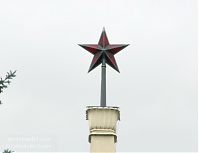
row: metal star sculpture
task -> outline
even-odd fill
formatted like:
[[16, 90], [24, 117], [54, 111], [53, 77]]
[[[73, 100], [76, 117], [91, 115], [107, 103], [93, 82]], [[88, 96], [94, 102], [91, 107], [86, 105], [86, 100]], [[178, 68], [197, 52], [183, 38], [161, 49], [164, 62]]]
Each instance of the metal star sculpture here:
[[114, 69], [119, 72], [119, 69], [116, 62], [114, 55], [129, 45], [130, 44], [109, 44], [109, 43], [105, 30], [105, 28], [103, 28], [98, 44], [79, 44], [79, 45], [94, 55], [94, 56], [89, 69], [88, 72], [92, 71], [95, 68], [102, 63], [102, 71], [101, 90], [101, 103], [100, 101], [101, 107], [106, 107], [106, 63]]

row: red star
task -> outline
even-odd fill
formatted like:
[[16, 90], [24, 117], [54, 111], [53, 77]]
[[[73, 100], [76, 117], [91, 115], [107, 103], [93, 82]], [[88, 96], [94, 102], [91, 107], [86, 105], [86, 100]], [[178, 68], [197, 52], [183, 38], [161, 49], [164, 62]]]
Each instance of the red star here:
[[102, 60], [105, 59], [105, 62], [114, 69], [119, 72], [119, 69], [117, 65], [116, 61], [114, 57], [114, 55], [129, 45], [127, 44], [109, 44], [109, 43], [104, 27], [103, 30], [101, 34], [101, 36], [99, 40], [98, 44], [78, 44], [82, 47], [94, 55], [93, 59], [92, 61], [88, 72], [89, 72], [95, 68], [102, 63]]

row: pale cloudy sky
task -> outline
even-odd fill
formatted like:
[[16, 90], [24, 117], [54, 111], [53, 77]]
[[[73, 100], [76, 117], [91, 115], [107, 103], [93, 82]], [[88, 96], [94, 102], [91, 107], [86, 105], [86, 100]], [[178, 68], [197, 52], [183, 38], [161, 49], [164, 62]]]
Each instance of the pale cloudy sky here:
[[3, 103], [0, 107], [0, 151], [8, 147], [16, 151], [48, 151], [85, 152], [89, 151], [88, 134], [88, 124], [85, 115], [86, 106], [93, 105], [99, 105], [100, 95], [100, 66], [87, 75], [92, 55], [78, 46], [79, 43], [97, 43], [99, 39], [103, 26], [105, 26], [110, 43], [118, 43], [131, 44], [115, 56], [121, 72], [120, 74], [107, 66], [107, 105], [112, 106], [119, 106], [121, 111], [121, 120], [118, 126], [118, 139], [117, 148], [118, 152], [178, 151], [183, 152], [197, 151], [197, 90], [196, 69], [197, 61], [196, 57], [197, 43], [197, 9], [196, 0], [90, 0], [9, 0], [5, 1], [0, 0], [0, 50], [1, 56], [0, 75], [4, 76], [7, 71], [18, 69], [17, 76], [9, 87], [0, 97]]

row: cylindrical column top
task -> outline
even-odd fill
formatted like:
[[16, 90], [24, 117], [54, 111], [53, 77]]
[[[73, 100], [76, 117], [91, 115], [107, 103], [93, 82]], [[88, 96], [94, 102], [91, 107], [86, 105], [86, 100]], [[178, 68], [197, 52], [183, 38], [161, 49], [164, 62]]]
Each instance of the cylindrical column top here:
[[108, 112], [108, 111], [115, 112], [117, 115], [117, 120], [120, 120], [120, 114], [119, 107], [111, 106], [102, 107], [98, 106], [87, 106], [86, 115], [86, 120], [89, 120], [88, 115], [89, 112], [93, 111], [98, 112], [103, 112], [101, 111]]
[[92, 106], [88, 106], [86, 112], [86, 118], [89, 122], [89, 131], [90, 129], [89, 141], [90, 143], [90, 136], [93, 135], [111, 135], [115, 137], [115, 142], [117, 141], [116, 130], [116, 125], [118, 120], [120, 120], [120, 114], [119, 107], [106, 107]]

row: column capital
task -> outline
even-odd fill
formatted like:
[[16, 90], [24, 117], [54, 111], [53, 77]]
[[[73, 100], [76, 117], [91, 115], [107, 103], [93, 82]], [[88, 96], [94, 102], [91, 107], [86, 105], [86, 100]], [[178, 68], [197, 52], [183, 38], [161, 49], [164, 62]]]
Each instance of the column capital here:
[[89, 137], [89, 142], [91, 142], [91, 136], [100, 136], [98, 135], [105, 136], [114, 136], [114, 140], [116, 144], [117, 141], [116, 128], [117, 121], [120, 120], [120, 114], [119, 107], [114, 107], [110, 106], [106, 107], [92, 106], [87, 106], [86, 115], [86, 119], [89, 120], [89, 128], [90, 132]]

